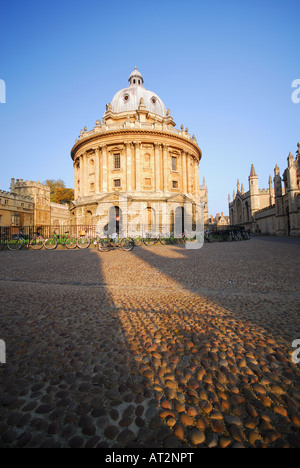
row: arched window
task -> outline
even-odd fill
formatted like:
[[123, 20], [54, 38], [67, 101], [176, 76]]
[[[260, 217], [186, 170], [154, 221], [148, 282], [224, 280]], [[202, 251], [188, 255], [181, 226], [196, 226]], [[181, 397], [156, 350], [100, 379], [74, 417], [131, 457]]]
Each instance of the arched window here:
[[249, 210], [249, 205], [247, 200], [245, 203], [246, 219], [246, 221], [249, 221], [250, 217]]
[[146, 207], [144, 211], [144, 231], [147, 232], [154, 231], [155, 229], [155, 212], [153, 208], [149, 207]]
[[85, 224], [89, 226], [92, 225], [92, 213], [89, 209], [87, 212], [86, 210], [85, 217]]
[[120, 206], [112, 206], [109, 211], [108, 216], [108, 223], [105, 230], [106, 230], [108, 235], [112, 235], [115, 233], [119, 233], [122, 229], [122, 210], [118, 207]]
[[92, 174], [94, 173], [94, 161], [92, 158], [89, 162], [89, 173]]
[[182, 207], [177, 207], [175, 210], [175, 227], [174, 232], [175, 230], [175, 235], [182, 235], [184, 231], [184, 208]]
[[236, 205], [237, 221], [237, 223], [242, 223], [242, 204], [240, 199], [238, 199]]

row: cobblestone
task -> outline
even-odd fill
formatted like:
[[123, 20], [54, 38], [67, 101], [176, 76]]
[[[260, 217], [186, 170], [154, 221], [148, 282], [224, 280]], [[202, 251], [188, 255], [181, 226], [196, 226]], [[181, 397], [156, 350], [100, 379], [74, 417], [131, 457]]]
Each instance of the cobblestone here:
[[300, 368], [292, 360], [292, 342], [300, 337], [299, 298], [300, 240], [256, 237], [248, 241], [206, 244], [200, 250], [188, 250], [181, 246], [167, 246], [137, 247], [132, 252], [116, 251], [101, 253], [91, 248], [85, 251], [1, 251], [0, 292], [1, 326], [0, 337], [6, 344], [6, 364], [0, 364], [0, 447], [107, 447], [111, 448], [126, 447], [178, 448], [197, 447], [300, 447]]

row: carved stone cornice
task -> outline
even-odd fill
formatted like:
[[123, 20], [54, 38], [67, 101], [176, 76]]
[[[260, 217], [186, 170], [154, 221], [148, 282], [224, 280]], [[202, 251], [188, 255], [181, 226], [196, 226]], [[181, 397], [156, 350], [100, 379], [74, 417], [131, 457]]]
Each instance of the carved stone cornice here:
[[[171, 139], [177, 142], [182, 145], [187, 145], [191, 147], [197, 154], [200, 162], [202, 155], [201, 150], [197, 144], [193, 141], [172, 132], [157, 130], [146, 129], [136, 128], [123, 128], [125, 129], [109, 130], [102, 133], [97, 133], [92, 135], [77, 142], [73, 147], [71, 151], [71, 156], [73, 160], [75, 155], [77, 151], [85, 145], [89, 143], [109, 137], [113, 136], [114, 137], [119, 135], [122, 136], [133, 135], [133, 138], [135, 135], [148, 136], [153, 136], [154, 141], [158, 137]], [[99, 146], [107, 145], [107, 143], [103, 143], [99, 142]]]

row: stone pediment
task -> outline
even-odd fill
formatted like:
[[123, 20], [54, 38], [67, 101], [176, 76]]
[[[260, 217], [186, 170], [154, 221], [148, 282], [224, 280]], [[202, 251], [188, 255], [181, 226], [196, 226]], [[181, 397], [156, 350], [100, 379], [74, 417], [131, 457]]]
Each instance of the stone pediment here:
[[168, 202], [179, 203], [193, 203], [194, 201], [190, 198], [187, 196], [183, 194], [175, 194], [171, 196], [166, 198], [167, 203]]
[[116, 191], [115, 193], [111, 193], [105, 194], [102, 196], [98, 197], [98, 201], [105, 202], [112, 202], [110, 203], [119, 202], [124, 202], [127, 200], [127, 196], [122, 193]]

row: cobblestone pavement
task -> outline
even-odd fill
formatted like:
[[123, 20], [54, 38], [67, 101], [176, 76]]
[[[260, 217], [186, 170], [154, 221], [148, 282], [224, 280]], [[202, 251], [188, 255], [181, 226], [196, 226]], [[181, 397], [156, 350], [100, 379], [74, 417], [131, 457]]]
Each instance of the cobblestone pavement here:
[[206, 244], [199, 250], [188, 250], [180, 246], [137, 247], [132, 252], [116, 251], [102, 253], [93, 248], [83, 251], [75, 250], [0, 252], [0, 338], [6, 342], [6, 363], [0, 364], [0, 447], [106, 447], [110, 448], [273, 447], [300, 447], [300, 365], [293, 362], [293, 341], [300, 339], [299, 288], [300, 256], [300, 240], [256, 237], [248, 241]]

